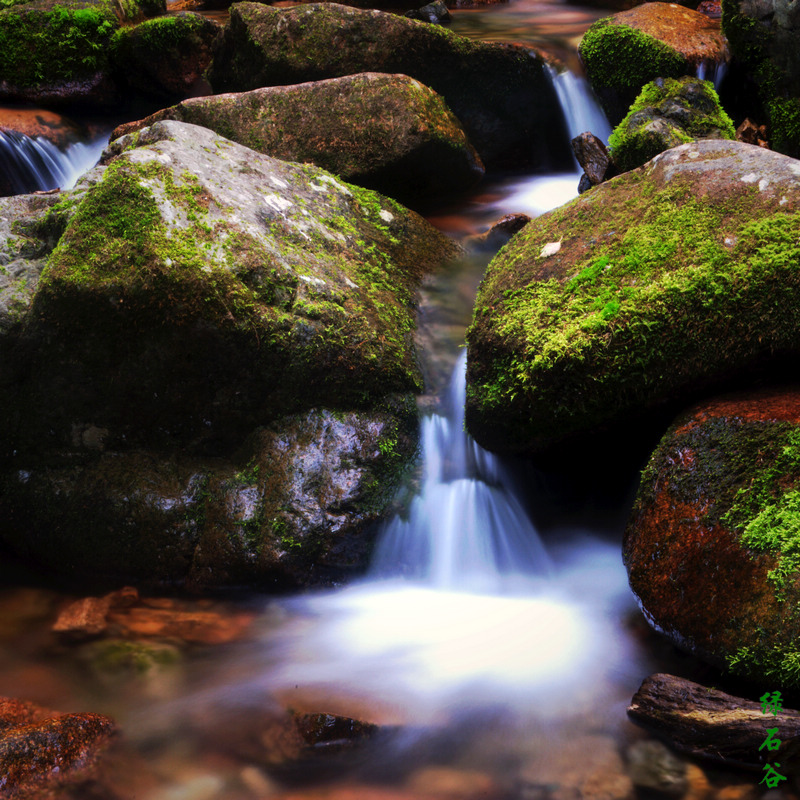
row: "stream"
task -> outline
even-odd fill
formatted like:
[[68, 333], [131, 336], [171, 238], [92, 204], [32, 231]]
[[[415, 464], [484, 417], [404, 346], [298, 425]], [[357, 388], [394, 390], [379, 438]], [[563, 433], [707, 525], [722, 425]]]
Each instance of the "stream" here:
[[[113, 715], [124, 735], [110, 763], [118, 798], [134, 796], [143, 800], [248, 800], [271, 797], [448, 797], [568, 798], [552, 789], [562, 781], [592, 797], [577, 775], [599, 753], [597, 800], [616, 797], [602, 788], [623, 770], [614, 755], [646, 735], [628, 721], [624, 710], [644, 677], [654, 671], [696, 668], [649, 633], [630, 593], [619, 545], [637, 474], [617, 475], [617, 496], [604, 504], [566, 509], [551, 497], [548, 482], [522, 465], [505, 463], [478, 447], [463, 430], [464, 368], [463, 336], [486, 259], [476, 257], [426, 281], [421, 302], [420, 335], [429, 393], [421, 399], [420, 491], [403, 515], [383, 524], [369, 575], [347, 588], [279, 598], [251, 597], [236, 604], [200, 600], [203, 609], [250, 614], [255, 632], [243, 641], [214, 646], [196, 645], [177, 662], [169, 645], [154, 666], [108, 678], [87, 667], [88, 645], [55, 644], [48, 626], [63, 597], [31, 576], [9, 578], [0, 596], [0, 694], [24, 698], [65, 711], [89, 710]], [[572, 70], [552, 75], [570, 137], [588, 129], [607, 141], [609, 129], [578, 70], [574, 47], [583, 31], [605, 11], [561, 4], [518, 0], [507, 5], [454, 13], [454, 31], [487, 40], [520, 42], [557, 52]], [[455, 236], [478, 231], [508, 212], [538, 215], [577, 195], [578, 166], [573, 170], [554, 174], [490, 176], [473, 195], [426, 214], [435, 224]], [[336, 739], [312, 759], [287, 753], [267, 721], [282, 708], [342, 715], [378, 725], [378, 733], [356, 748]], [[0, 134], [0, 166], [15, 158], [19, 185], [43, 189], [69, 185], [98, 158], [104, 139], [75, 145], [64, 155], [38, 141], [14, 141]]]

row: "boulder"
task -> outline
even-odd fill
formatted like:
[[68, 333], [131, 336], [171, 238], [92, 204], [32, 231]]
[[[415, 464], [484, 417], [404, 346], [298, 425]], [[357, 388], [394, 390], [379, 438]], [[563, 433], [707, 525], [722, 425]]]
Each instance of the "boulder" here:
[[136, 0], [87, 0], [66, 4], [53, 0], [32, 0], [9, 5], [0, 10], [0, 101], [20, 101], [55, 107], [89, 106], [95, 108], [110, 108], [119, 98], [118, 89], [112, 77], [109, 57], [111, 37], [121, 22], [166, 10], [163, 2], [139, 4]]
[[204, 126], [231, 140], [280, 159], [312, 163], [354, 183], [383, 192], [407, 203], [424, 196], [467, 189], [482, 177], [484, 167], [461, 126], [440, 96], [419, 82], [404, 75], [367, 73], [295, 85], [257, 89], [243, 94], [227, 94], [189, 99], [138, 122], [122, 125], [113, 132], [113, 137], [134, 131], [165, 118]]
[[673, 3], [649, 2], [597, 21], [586, 32], [579, 45], [579, 52], [589, 81], [600, 100], [612, 125], [619, 124], [645, 84], [659, 77], [664, 78], [696, 74], [700, 65], [713, 65], [726, 62], [729, 57], [726, 40], [721, 31], [719, 21]]
[[588, 190], [592, 186], [597, 185], [617, 174], [609, 152], [603, 141], [590, 132], [583, 132], [572, 139], [571, 144], [576, 160], [583, 170], [582, 183], [588, 183], [584, 190]]
[[444, 0], [436, 0], [419, 8], [408, 11], [403, 15], [409, 18], [426, 22], [433, 24], [447, 24], [451, 19], [451, 15]]
[[679, 79], [658, 79], [645, 85], [627, 115], [612, 133], [609, 142], [615, 165], [621, 170], [630, 170], [642, 165], [658, 154], [677, 145], [703, 138], [736, 139], [732, 121], [720, 105], [718, 96], [711, 83], [687, 76]]
[[623, 556], [632, 588], [650, 624], [683, 649], [766, 686], [788, 690], [800, 685], [798, 638], [800, 634], [800, 559], [798, 555], [798, 510], [800, 506], [800, 393], [795, 387], [731, 395], [703, 402], [680, 416], [660, 442], [643, 473], [635, 505], [624, 537]]
[[421, 387], [413, 341], [415, 288], [423, 274], [454, 255], [457, 247], [418, 216], [379, 194], [345, 184], [321, 169], [271, 159], [190, 124], [163, 121], [115, 143], [97, 180], [75, 203], [7, 358], [0, 401], [9, 419], [0, 536], [18, 552], [70, 575], [121, 582], [230, 584], [272, 581], [277, 585], [316, 583], [364, 566], [370, 549], [370, 525], [385, 512], [416, 447], [416, 410], [410, 395]]
[[190, 12], [180, 12], [172, 15], [147, 20], [132, 27], [125, 27], [116, 31], [111, 42], [112, 61], [119, 82], [134, 92], [158, 100], [173, 100], [197, 94], [208, 94], [201, 78], [211, 61], [212, 45], [223, 28], [220, 24], [206, 17]]
[[714, 385], [735, 380], [800, 349], [800, 284], [796, 267], [800, 252], [800, 163], [783, 155], [734, 141], [703, 140], [671, 149], [639, 168], [606, 182], [525, 226], [490, 264], [478, 295], [473, 321], [468, 333], [466, 426], [481, 445], [497, 452], [534, 453], [552, 444], [683, 402]]
[[800, 11], [791, 0], [725, 0], [722, 5], [722, 26], [736, 61], [743, 65], [750, 79], [755, 82], [760, 102], [769, 124], [771, 146], [778, 151], [796, 157], [800, 156], [800, 54], [797, 47], [797, 41], [800, 34]]
[[445, 28], [378, 11], [355, 9], [328, 2], [288, 8], [275, 8], [253, 3], [238, 3], [231, 6], [230, 19], [215, 54], [208, 78], [216, 92], [240, 92], [267, 86], [292, 84], [366, 72], [401, 73], [420, 81], [441, 95], [459, 120], [486, 165], [512, 165], [548, 164], [554, 158], [569, 159], [558, 101], [547, 75], [543, 58], [520, 46], [477, 42], [455, 34]]
[[0, 772], [4, 796], [41, 797], [48, 790], [83, 778], [114, 732], [114, 722], [109, 718], [100, 714], [86, 713], [59, 714], [30, 703], [0, 696]]

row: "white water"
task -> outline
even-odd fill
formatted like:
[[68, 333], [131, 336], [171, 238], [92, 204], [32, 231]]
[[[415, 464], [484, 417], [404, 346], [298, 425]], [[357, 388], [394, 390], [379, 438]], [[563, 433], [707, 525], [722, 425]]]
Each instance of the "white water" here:
[[[573, 158], [574, 171], [531, 176], [504, 184], [505, 193], [502, 201], [491, 206], [493, 213], [524, 213], [535, 217], [567, 202], [577, 196], [577, 188], [582, 170]], [[557, 95], [569, 140], [586, 131], [592, 132], [606, 144], [611, 133], [611, 128], [594, 94], [585, 78], [568, 70], [560, 72], [549, 67], [547, 73]]]
[[[324, 696], [342, 712], [350, 702], [407, 724], [446, 723], [456, 708], [461, 713], [498, 706], [529, 719], [564, 718], [563, 696], [570, 695], [570, 716], [619, 700], [608, 687], [609, 676], [627, 672], [631, 651], [619, 621], [633, 606], [617, 544], [604, 544], [580, 531], [563, 532], [562, 546], [549, 555], [512, 488], [511, 477], [496, 458], [479, 448], [463, 430], [464, 357], [460, 359], [449, 394], [447, 414], [424, 418], [421, 457], [424, 475], [420, 495], [414, 500], [408, 516], [390, 521], [381, 533], [370, 582], [344, 590], [295, 599], [284, 607], [291, 622], [269, 632], [269, 648], [276, 666], [264, 681], [290, 705], [308, 696]], [[400, 572], [404, 577], [384, 580]]]
[[88, 142], [77, 142], [70, 145], [63, 151], [43, 137], [30, 137], [15, 131], [0, 131], [0, 167], [9, 177], [15, 193], [24, 193], [72, 188], [80, 176], [96, 164], [108, 140], [108, 135], [99, 136]]
[[[641, 674], [621, 621], [634, 607], [617, 541], [612, 545], [585, 531], [565, 530], [549, 554], [515, 491], [513, 477], [496, 457], [481, 449], [463, 430], [466, 353], [459, 360], [441, 413], [424, 417], [421, 424], [422, 487], [406, 514], [387, 523], [379, 536], [369, 582], [345, 590], [299, 598], [284, 606], [289, 620], [268, 635], [274, 667], [263, 680], [288, 703], [309, 696], [346, 699], [337, 709], [346, 712], [348, 699], [406, 723], [446, 722], [452, 713], [501, 706], [528, 720], [560, 719], [608, 708], [634, 690]], [[576, 196], [579, 171], [531, 177], [512, 185], [501, 210], [540, 214]], [[570, 138], [588, 129], [606, 141], [611, 129], [584, 79], [568, 73], [552, 74]], [[563, 696], [570, 696], [569, 712], [564, 710]]]

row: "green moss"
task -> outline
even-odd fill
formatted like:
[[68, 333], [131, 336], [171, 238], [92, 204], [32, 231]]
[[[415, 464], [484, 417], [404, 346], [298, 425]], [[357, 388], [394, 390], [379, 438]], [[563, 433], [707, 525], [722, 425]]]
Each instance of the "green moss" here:
[[[665, 392], [676, 391], [707, 375], [739, 366], [766, 347], [778, 350], [793, 343], [800, 321], [797, 299], [800, 281], [795, 264], [800, 263], [800, 213], [755, 211], [760, 196], [754, 187], [725, 202], [687, 196], [687, 189], [674, 180], [661, 191], [642, 185], [639, 173], [629, 173], [608, 184], [602, 206], [593, 202], [592, 192], [527, 225], [491, 264], [479, 292], [474, 320], [467, 336], [471, 347], [490, 347], [493, 358], [471, 363], [467, 414], [503, 428], [505, 418], [518, 427], [512, 438], [520, 442], [545, 435], [542, 424], [563, 434], [594, 427], [599, 419], [612, 420], [631, 408], [646, 407]], [[548, 276], [548, 257], [536, 257], [547, 243], [565, 233], [576, 246], [571, 275]], [[726, 347], [719, 347], [719, 329], [726, 330]]]
[[[616, 165], [623, 170], [634, 169], [670, 147], [708, 137], [734, 140], [735, 131], [732, 121], [720, 105], [719, 98], [711, 82], [688, 77], [677, 79], [670, 78], [651, 82], [644, 86], [625, 117], [610, 135], [609, 144]], [[687, 113], [676, 117], [676, 107]], [[655, 131], [651, 124], [655, 120], [661, 124]]]
[[595, 22], [586, 32], [579, 45], [579, 52], [585, 66], [588, 79], [600, 97], [614, 121], [618, 120], [645, 84], [657, 77], [678, 77], [688, 72], [686, 59], [673, 48], [649, 35], [626, 25], [615, 24], [610, 17]]
[[800, 686], [800, 651], [791, 646], [760, 644], [750, 646], [742, 646], [733, 654], [727, 657], [728, 668], [735, 674], [750, 678], [757, 676], [760, 681], [774, 681], [783, 688]]
[[88, 7], [57, 5], [49, 9], [35, 7], [11, 8], [0, 13], [0, 73], [10, 85], [21, 87], [58, 83], [85, 78], [106, 67], [108, 42], [118, 22], [109, 4]]

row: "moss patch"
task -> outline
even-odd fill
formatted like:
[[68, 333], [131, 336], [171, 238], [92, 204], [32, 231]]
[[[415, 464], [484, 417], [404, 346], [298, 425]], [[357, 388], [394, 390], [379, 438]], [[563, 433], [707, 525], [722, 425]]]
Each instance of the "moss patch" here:
[[0, 11], [0, 73], [9, 84], [20, 88], [78, 80], [91, 76], [106, 67], [108, 46], [112, 35], [118, 24], [110, 3], [87, 6], [77, 3], [58, 4], [51, 7], [29, 3]]
[[718, 96], [711, 82], [688, 77], [679, 79], [662, 79], [646, 84], [631, 107], [627, 115], [611, 134], [609, 144], [616, 165], [623, 170], [634, 169], [670, 147], [703, 138], [721, 138], [734, 140], [736, 131], [730, 118], [721, 107]]
[[670, 46], [641, 31], [626, 25], [616, 24], [610, 17], [596, 22], [586, 31], [579, 45], [579, 53], [584, 63], [588, 79], [599, 96], [612, 121], [620, 119], [646, 83], [657, 77], [668, 78], [679, 77], [687, 72], [687, 63], [685, 58]]
[[[620, 177], [527, 225], [492, 262], [479, 292], [474, 319], [468, 334], [470, 352], [467, 423], [494, 445], [542, 441], [596, 427], [601, 421], [615, 419], [747, 363], [770, 351], [798, 347], [795, 332], [800, 321], [797, 298], [800, 287], [796, 266], [800, 257], [800, 211], [780, 210], [753, 185], [740, 180], [725, 198], [710, 190], [697, 195], [696, 187], [677, 175], [658, 189], [638, 171]], [[543, 247], [561, 241], [561, 251], [551, 257]]]

